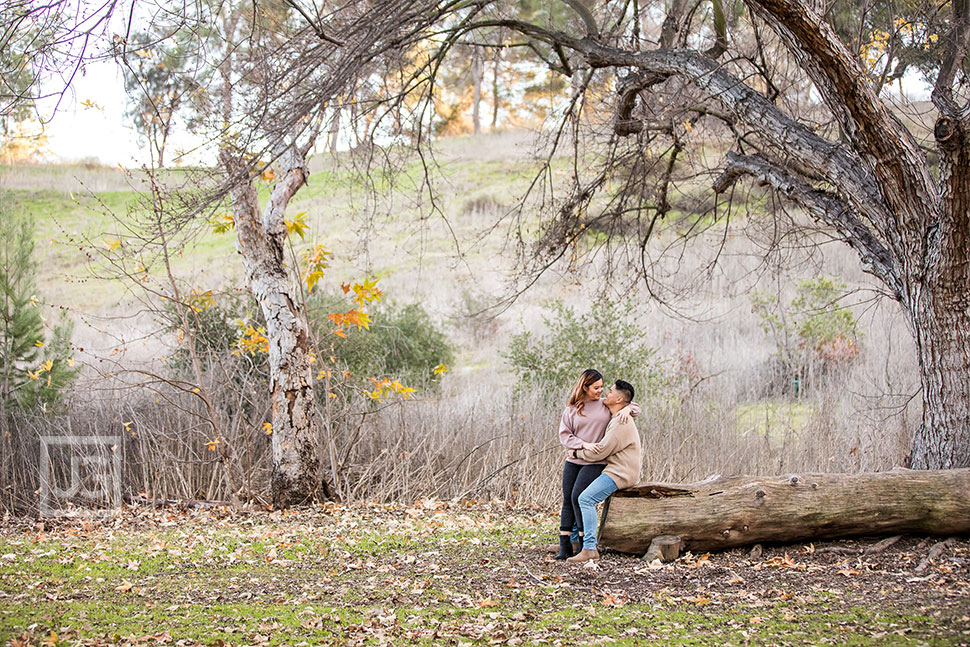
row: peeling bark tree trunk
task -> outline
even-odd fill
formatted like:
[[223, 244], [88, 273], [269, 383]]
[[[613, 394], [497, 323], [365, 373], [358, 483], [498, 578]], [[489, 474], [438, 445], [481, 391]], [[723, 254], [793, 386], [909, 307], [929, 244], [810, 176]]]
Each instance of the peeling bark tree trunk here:
[[970, 469], [935, 471], [899, 470], [882, 473], [858, 474], [811, 474], [762, 478], [743, 476], [720, 478], [693, 484], [643, 484], [617, 492], [609, 499], [603, 513], [599, 533], [599, 546], [629, 553], [644, 554], [655, 537], [663, 535], [680, 536], [685, 550], [710, 551], [764, 542], [781, 543], [852, 536], [912, 533], [945, 535], [970, 533]]
[[265, 318], [267, 330], [272, 398], [272, 439], [273, 463], [271, 493], [274, 506], [285, 507], [308, 502], [317, 494], [321, 480], [318, 452], [311, 369], [309, 358], [309, 336], [303, 317], [291, 293], [291, 284], [284, 265], [284, 249], [286, 230], [283, 217], [288, 202], [305, 181], [304, 152], [291, 145], [276, 161], [284, 173], [275, 185], [262, 216], [259, 208], [258, 195], [248, 165], [224, 151], [221, 159], [227, 171], [239, 178], [233, 185], [231, 195], [238, 245], [243, 258], [247, 283]]

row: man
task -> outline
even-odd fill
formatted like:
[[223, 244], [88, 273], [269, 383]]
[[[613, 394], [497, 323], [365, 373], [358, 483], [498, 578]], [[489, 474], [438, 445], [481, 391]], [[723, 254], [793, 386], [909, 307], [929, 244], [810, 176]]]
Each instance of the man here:
[[586, 530], [583, 537], [583, 548], [578, 554], [565, 560], [572, 563], [580, 563], [599, 558], [595, 529], [599, 527], [595, 505], [606, 499], [617, 490], [633, 486], [640, 480], [641, 458], [641, 445], [636, 426], [630, 418], [622, 424], [617, 413], [632, 401], [635, 392], [631, 384], [618, 379], [603, 401], [613, 416], [607, 427], [604, 439], [595, 445], [588, 445], [583, 449], [566, 450], [569, 457], [592, 462], [606, 460], [606, 466], [602, 473], [583, 491], [578, 500], [582, 514], [583, 526]]

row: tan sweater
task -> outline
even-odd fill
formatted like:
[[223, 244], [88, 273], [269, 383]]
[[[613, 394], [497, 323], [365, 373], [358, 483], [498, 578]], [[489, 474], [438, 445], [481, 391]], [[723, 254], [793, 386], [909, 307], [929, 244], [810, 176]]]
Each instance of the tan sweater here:
[[633, 420], [621, 425], [615, 416], [608, 425], [602, 442], [603, 448], [600, 452], [592, 452], [585, 450], [577, 450], [578, 457], [589, 462], [606, 461], [607, 465], [603, 472], [612, 478], [620, 490], [637, 484], [640, 480], [641, 460], [641, 447], [639, 435]]

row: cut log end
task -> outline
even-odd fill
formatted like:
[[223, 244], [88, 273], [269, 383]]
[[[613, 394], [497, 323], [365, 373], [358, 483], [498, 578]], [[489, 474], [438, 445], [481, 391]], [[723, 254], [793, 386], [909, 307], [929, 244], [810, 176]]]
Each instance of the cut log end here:
[[661, 535], [653, 538], [647, 551], [643, 558], [646, 562], [652, 562], [658, 559], [662, 562], [671, 562], [676, 560], [679, 556], [683, 543], [681, 537], [673, 535]]

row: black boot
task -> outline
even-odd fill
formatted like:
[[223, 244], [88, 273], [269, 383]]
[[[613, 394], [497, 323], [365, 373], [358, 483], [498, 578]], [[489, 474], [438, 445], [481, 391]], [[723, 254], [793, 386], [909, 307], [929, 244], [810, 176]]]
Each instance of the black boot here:
[[570, 540], [570, 536], [561, 534], [559, 538], [560, 540], [560, 544], [559, 553], [553, 558], [556, 560], [565, 560], [574, 555], [573, 545]]

